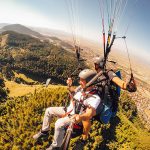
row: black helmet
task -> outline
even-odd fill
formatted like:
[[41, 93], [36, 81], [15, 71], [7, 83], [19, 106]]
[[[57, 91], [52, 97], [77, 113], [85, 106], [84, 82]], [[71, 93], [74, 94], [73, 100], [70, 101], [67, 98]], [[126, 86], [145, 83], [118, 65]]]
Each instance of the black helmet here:
[[100, 65], [98, 66], [102, 69], [104, 66], [104, 57], [96, 57], [93, 59], [94, 63], [95, 64]]
[[86, 69], [82, 70], [79, 74], [79, 78], [81, 78], [85, 80], [87, 81], [85, 82], [88, 82], [97, 74], [96, 71], [89, 69]]

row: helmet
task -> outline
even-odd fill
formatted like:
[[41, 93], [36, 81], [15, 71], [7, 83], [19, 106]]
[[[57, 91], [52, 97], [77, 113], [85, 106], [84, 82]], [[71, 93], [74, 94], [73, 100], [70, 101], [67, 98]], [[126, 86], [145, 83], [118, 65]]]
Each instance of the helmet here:
[[95, 64], [99, 65], [100, 68], [103, 68], [104, 66], [104, 57], [96, 57], [93, 59], [94, 63]]
[[82, 70], [79, 74], [79, 78], [81, 78], [85, 80], [87, 81], [85, 82], [88, 82], [97, 74], [96, 71], [89, 69], [86, 69]]

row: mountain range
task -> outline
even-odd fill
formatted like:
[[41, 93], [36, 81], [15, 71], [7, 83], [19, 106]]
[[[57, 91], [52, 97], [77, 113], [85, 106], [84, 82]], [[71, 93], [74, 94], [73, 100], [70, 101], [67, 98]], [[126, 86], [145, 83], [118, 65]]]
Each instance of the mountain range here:
[[58, 35], [61, 35], [65, 37], [62, 31], [62, 34], [59, 33], [59, 31], [56, 31], [48, 29], [47, 30], [43, 28], [27, 27], [23, 25], [19, 24], [9, 24], [4, 23], [0, 24], [0, 33], [4, 32], [5, 31], [12, 31], [23, 34], [29, 35], [33, 37], [38, 38], [41, 40], [50, 40], [48, 41], [55, 43], [53, 44], [61, 46], [67, 49], [73, 49], [73, 46], [67, 42], [63, 40], [60, 39]]
[[42, 38], [44, 36], [39, 33], [28, 28], [24, 26], [19, 24], [15, 24], [7, 25], [3, 26], [5, 24], [1, 25], [0, 26], [2, 26], [2, 27], [0, 30], [1, 33], [5, 31], [14, 31], [18, 33], [30, 35], [38, 38]]

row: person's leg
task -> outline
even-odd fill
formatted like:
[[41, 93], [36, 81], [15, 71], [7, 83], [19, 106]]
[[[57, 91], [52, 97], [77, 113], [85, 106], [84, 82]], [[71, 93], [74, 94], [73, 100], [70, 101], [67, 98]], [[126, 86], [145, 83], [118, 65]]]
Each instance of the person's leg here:
[[48, 131], [49, 129], [49, 127], [53, 117], [54, 116], [61, 118], [65, 113], [64, 107], [50, 107], [46, 109], [43, 121], [42, 130], [43, 131]]
[[84, 120], [86, 121], [82, 121], [83, 127], [83, 135], [82, 136], [83, 140], [87, 140], [89, 131], [90, 131], [91, 125], [91, 121], [89, 120]]
[[91, 127], [91, 123], [90, 120], [84, 120], [83, 122], [82, 120], [83, 127], [83, 131], [82, 138], [79, 139], [76, 143], [72, 150], [83, 150], [85, 145], [87, 144], [88, 134]]
[[65, 126], [69, 125], [71, 122], [70, 118], [67, 116], [68, 117], [60, 118], [58, 119], [55, 124], [55, 129], [54, 138], [52, 143], [50, 147], [61, 147], [63, 140], [65, 132]]
[[46, 109], [43, 121], [43, 123], [41, 131], [40, 131], [32, 137], [36, 140], [42, 137], [47, 135], [51, 121], [52, 121], [52, 117], [55, 116], [60, 117], [65, 114], [64, 107], [50, 107]]
[[[83, 128], [83, 137], [82, 135], [84, 141], [85, 140], [88, 138], [88, 134], [91, 127], [91, 120], [89, 119], [85, 120], [82, 120]], [[94, 109], [93, 108], [92, 117], [96, 116], [96, 110]], [[87, 107], [87, 109], [88, 109], [88, 108]]]

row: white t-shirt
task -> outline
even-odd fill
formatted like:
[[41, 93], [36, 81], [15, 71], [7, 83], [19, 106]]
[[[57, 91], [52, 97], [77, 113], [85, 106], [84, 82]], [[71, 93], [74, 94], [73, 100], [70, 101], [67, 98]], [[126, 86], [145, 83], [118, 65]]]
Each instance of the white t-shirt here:
[[[79, 91], [74, 95], [74, 99], [79, 100], [77, 101], [82, 101], [84, 102], [82, 103], [86, 106], [90, 106], [89, 105], [94, 108], [97, 109], [98, 105], [99, 105], [101, 100], [99, 96], [95, 94], [92, 95], [83, 101], [83, 99], [84, 98], [82, 92], [83, 91]], [[67, 108], [67, 112], [71, 111], [70, 115], [71, 114], [75, 114], [75, 111], [74, 104], [71, 102], [69, 106]], [[87, 95], [89, 92], [86, 92]]]

